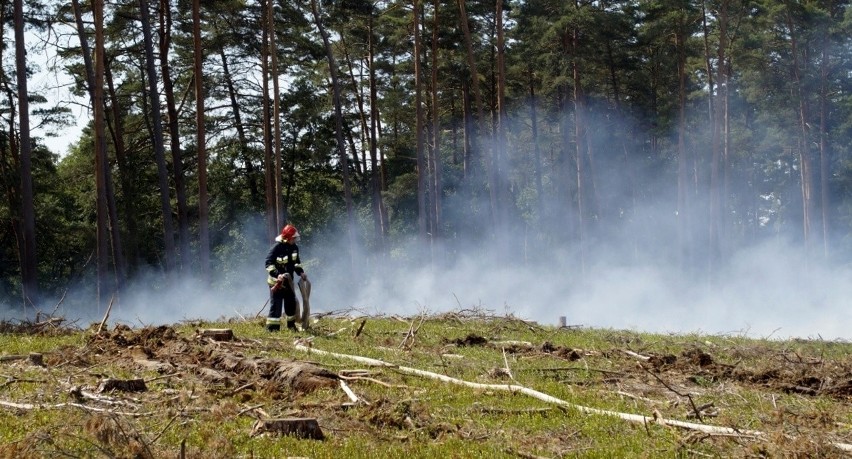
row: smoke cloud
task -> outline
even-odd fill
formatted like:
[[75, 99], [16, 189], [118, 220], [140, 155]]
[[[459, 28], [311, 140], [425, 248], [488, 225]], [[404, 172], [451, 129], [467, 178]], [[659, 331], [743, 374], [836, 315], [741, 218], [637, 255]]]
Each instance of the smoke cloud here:
[[[470, 253], [456, 252], [434, 263], [417, 260], [389, 260], [386, 267], [374, 266], [368, 270], [353, 272], [344, 237], [329, 237], [326, 241], [309, 239], [299, 244], [313, 285], [311, 301], [313, 313], [350, 311], [354, 314], [415, 316], [419, 314], [474, 309], [500, 315], [507, 315], [555, 326], [563, 315], [569, 325], [593, 328], [634, 330], [638, 332], [723, 334], [772, 339], [805, 338], [849, 341], [852, 316], [847, 300], [852, 297], [852, 266], [808, 263], [801, 246], [778, 238], [736, 253], [714, 278], [697, 280], [661, 259], [659, 263], [620, 254], [618, 249], [590, 255], [585, 274], [565, 260], [577, 260], [567, 249], [551, 248], [548, 254], [527, 254], [527, 260], [508, 262], [501, 257], [483, 256], [482, 247]], [[164, 278], [160, 272], [137, 276], [114, 300], [109, 322], [135, 326], [169, 324], [187, 320], [266, 317], [268, 300], [263, 260], [270, 245], [260, 239], [238, 259], [232, 259], [228, 279], [210, 283], [190, 276]], [[55, 313], [84, 326], [102, 321], [107, 301], [103, 299], [101, 308], [93, 308], [94, 288], [89, 284], [70, 289]], [[9, 308], [2, 319], [21, 319], [21, 310]], [[368, 253], [358, 253], [354, 258], [371, 257]], [[47, 306], [41, 312], [51, 312]]]

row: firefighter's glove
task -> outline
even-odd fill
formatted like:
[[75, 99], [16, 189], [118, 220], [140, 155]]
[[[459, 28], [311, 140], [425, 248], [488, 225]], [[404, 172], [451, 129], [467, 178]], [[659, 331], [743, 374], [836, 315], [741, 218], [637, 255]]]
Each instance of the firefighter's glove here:
[[300, 279], [303, 281], [308, 281], [308, 277], [306, 273], [304, 272], [300, 275]]

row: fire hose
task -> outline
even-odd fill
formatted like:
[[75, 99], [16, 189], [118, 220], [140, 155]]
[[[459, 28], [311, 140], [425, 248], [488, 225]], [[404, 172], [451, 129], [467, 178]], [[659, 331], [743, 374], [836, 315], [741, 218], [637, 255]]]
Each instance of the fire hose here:
[[[298, 283], [300, 294], [302, 298], [301, 314], [298, 299], [296, 306], [296, 319], [301, 322], [303, 329], [307, 329], [310, 324], [310, 304], [309, 300], [311, 289], [311, 284], [309, 280], [305, 279], [300, 276]], [[275, 284], [271, 287], [271, 291], [274, 293], [284, 287], [285, 282], [290, 289], [295, 295], [295, 290], [292, 277], [289, 273], [285, 273], [282, 277], [277, 280]]]
[[311, 291], [311, 284], [309, 280], [300, 277], [298, 283], [300, 294], [302, 298], [302, 302], [301, 321], [303, 330], [308, 329], [310, 324], [310, 304], [309, 299]]

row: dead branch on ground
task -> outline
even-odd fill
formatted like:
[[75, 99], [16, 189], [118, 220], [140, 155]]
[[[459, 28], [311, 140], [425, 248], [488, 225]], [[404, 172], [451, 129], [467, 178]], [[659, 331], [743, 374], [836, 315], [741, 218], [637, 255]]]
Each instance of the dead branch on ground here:
[[[298, 341], [294, 343], [296, 349], [305, 352], [352, 360], [369, 365], [380, 367], [393, 368], [400, 372], [439, 380], [445, 382], [475, 389], [501, 391], [524, 394], [548, 403], [575, 409], [583, 413], [612, 416], [631, 422], [643, 424], [655, 423], [713, 434], [725, 434], [742, 438], [765, 438], [766, 434], [760, 431], [693, 423], [671, 419], [665, 419], [658, 415], [653, 417], [594, 408], [573, 404], [541, 392], [522, 386], [514, 384], [485, 384], [472, 382], [424, 370], [391, 364], [380, 360], [360, 356], [336, 353], [313, 348], [308, 348]], [[852, 451], [852, 444], [832, 442], [833, 446], [844, 451]]]

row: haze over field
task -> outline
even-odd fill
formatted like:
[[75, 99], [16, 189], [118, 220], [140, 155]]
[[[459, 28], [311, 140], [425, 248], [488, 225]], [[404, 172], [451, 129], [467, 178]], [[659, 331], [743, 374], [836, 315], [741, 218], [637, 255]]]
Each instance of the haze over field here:
[[[583, 280], [566, 273], [573, 271], [553, 263], [533, 263], [515, 268], [499, 267], [471, 256], [457, 256], [453, 265], [443, 269], [423, 267], [396, 268], [381, 275], [351, 276], [355, 282], [346, 282], [345, 267], [320, 268], [310, 254], [337, 251], [331, 244], [300, 244], [313, 285], [312, 306], [313, 313], [355, 309], [354, 313], [409, 316], [475, 308], [498, 315], [508, 314], [545, 324], [556, 325], [560, 316], [566, 316], [568, 324], [597, 328], [628, 329], [644, 332], [730, 334], [750, 337], [852, 339], [852, 317], [847, 300], [852, 297], [852, 270], [847, 266], [828, 268], [812, 266], [806, 270], [802, 252], [781, 241], [739, 252], [715, 282], [691, 282], [676, 270], [664, 266], [597, 261], [591, 264]], [[172, 281], [171, 285], [139, 278], [126, 288], [110, 313], [110, 322], [122, 322], [132, 326], [167, 324], [189, 319], [266, 316], [266, 288], [262, 264], [266, 249], [259, 244], [249, 262], [234, 271], [228, 280], [208, 288], [199, 280]], [[91, 309], [92, 288], [71, 288], [57, 313], [84, 326], [102, 319], [104, 312]], [[13, 311], [4, 315], [6, 319], [21, 317]]]

